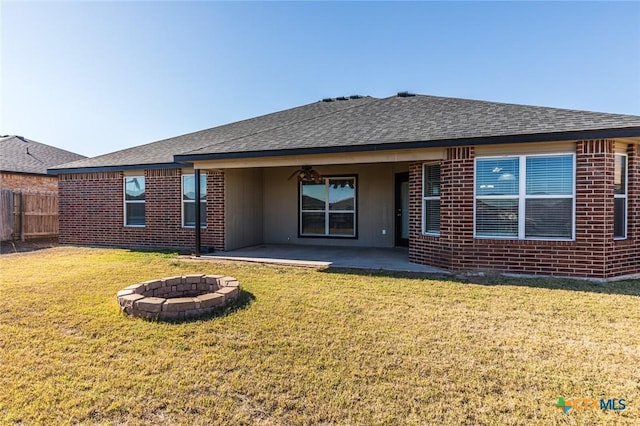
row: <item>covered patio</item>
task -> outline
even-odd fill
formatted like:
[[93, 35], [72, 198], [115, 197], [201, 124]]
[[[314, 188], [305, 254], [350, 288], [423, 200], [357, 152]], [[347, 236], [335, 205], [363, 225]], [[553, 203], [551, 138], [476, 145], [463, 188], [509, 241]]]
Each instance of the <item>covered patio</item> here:
[[326, 267], [382, 271], [422, 273], [429, 274], [446, 274], [450, 272], [437, 268], [408, 262], [408, 249], [402, 248], [335, 247], [304, 245], [291, 245], [269, 244], [266, 245], [258, 245], [230, 251], [210, 253], [202, 257], [236, 261], [322, 268]]

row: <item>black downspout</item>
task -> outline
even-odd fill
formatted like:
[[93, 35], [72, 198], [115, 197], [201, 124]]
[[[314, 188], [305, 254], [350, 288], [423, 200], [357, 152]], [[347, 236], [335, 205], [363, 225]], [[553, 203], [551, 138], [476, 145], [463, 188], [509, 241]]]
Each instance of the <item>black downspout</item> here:
[[195, 256], [200, 258], [201, 238], [201, 221], [202, 221], [200, 209], [201, 208], [200, 185], [200, 169], [194, 169], [195, 189]]

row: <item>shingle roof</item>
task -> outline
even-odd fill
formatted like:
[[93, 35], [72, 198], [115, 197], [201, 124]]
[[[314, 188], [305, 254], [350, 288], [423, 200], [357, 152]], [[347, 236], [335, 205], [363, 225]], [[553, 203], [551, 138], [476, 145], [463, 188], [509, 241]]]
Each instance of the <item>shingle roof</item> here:
[[355, 148], [359, 150], [403, 148], [403, 144], [419, 142], [423, 146], [442, 146], [457, 141], [467, 141], [482, 138], [522, 137], [529, 135], [536, 137], [603, 130], [613, 135], [617, 131], [631, 132], [632, 136], [640, 136], [640, 117], [636, 116], [500, 103], [474, 100], [418, 95], [414, 96], [396, 96], [380, 99], [368, 97], [328, 102], [321, 101], [304, 106], [173, 138], [62, 166], [64, 168], [117, 166], [138, 164], [171, 163], [176, 160], [271, 155], [294, 151], [300, 153], [318, 150], [338, 152]]
[[214, 144], [186, 154], [216, 154], [325, 147], [372, 146], [420, 141], [431, 142], [450, 140], [519, 135], [545, 134], [552, 133], [634, 127], [640, 127], [640, 117], [623, 115], [499, 103], [429, 96], [417, 96], [384, 98], [331, 116], [325, 116], [260, 133], [253, 134], [231, 141]]
[[87, 157], [74, 153], [48, 145], [44, 144], [19, 136], [8, 135], [0, 137], [0, 171], [23, 173], [38, 174], [47, 174], [47, 169], [56, 166], [73, 161], [86, 158]]
[[221, 126], [130, 148], [96, 157], [67, 164], [57, 168], [75, 168], [94, 167], [161, 164], [173, 164], [175, 155], [190, 152], [210, 145], [230, 143], [239, 138], [279, 128], [333, 114], [348, 109], [371, 102], [375, 99], [368, 97], [358, 97], [357, 99], [329, 102], [322, 101]]

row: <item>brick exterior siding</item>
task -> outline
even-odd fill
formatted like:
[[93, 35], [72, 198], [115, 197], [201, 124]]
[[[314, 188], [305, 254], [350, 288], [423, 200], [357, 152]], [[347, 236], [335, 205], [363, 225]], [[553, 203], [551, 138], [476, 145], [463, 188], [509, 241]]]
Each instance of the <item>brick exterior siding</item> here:
[[9, 189], [17, 191], [58, 192], [58, 178], [55, 176], [39, 175], [35, 175], [16, 173], [0, 172], [0, 187], [4, 189]]
[[[60, 243], [65, 244], [92, 245], [122, 247], [168, 248], [192, 251], [195, 246], [195, 229], [182, 227], [182, 218], [181, 169], [176, 169], [144, 170], [145, 182], [145, 227], [132, 227], [124, 226], [124, 203], [123, 198], [124, 174], [120, 172], [109, 172], [64, 174], [59, 176]], [[202, 246], [219, 250], [224, 250], [224, 176], [222, 172], [207, 172], [207, 201], [206, 214], [207, 228], [201, 230]]]
[[640, 272], [640, 146], [636, 145], [630, 145], [627, 152], [628, 156], [628, 197], [627, 201], [628, 205], [627, 216], [627, 239], [614, 241], [613, 248], [608, 258], [609, 276], [617, 276], [629, 273], [629, 271]]
[[412, 262], [437, 266], [451, 270], [477, 271], [488, 270], [517, 273], [601, 278], [640, 273], [640, 159], [637, 146], [630, 146], [628, 153], [628, 239], [616, 241], [613, 237], [614, 180], [614, 142], [609, 140], [590, 140], [576, 142], [576, 212], [575, 227], [576, 233], [574, 241], [552, 241], [481, 239], [473, 237], [474, 169], [474, 147], [458, 148], [449, 148], [445, 159], [441, 163], [441, 230], [439, 238], [421, 234], [422, 203], [422, 163], [413, 163], [410, 167], [410, 244], [409, 255]]
[[[576, 180], [575, 217], [575, 241], [553, 241], [474, 238], [474, 161], [476, 156], [474, 147], [447, 148], [445, 157], [440, 163], [441, 177], [440, 194], [441, 224], [439, 236], [422, 235], [422, 184], [423, 162], [415, 162], [410, 165], [409, 261], [456, 271], [495, 271], [527, 274], [606, 278], [640, 273], [640, 149], [636, 144], [628, 147], [628, 214], [627, 239], [615, 241], [613, 234], [615, 143], [610, 140], [586, 140], [576, 142], [575, 155]], [[64, 174], [59, 176], [60, 216], [60, 242], [64, 244], [94, 245], [124, 247], [173, 248], [190, 251], [194, 249], [194, 228], [183, 228], [181, 222], [181, 169], [176, 169], [144, 170], [146, 195], [145, 210], [145, 227], [124, 227], [123, 183], [124, 173], [118, 172]], [[223, 172], [207, 172], [207, 228], [202, 230], [202, 246], [224, 251], [225, 231], [224, 202], [225, 181]]]

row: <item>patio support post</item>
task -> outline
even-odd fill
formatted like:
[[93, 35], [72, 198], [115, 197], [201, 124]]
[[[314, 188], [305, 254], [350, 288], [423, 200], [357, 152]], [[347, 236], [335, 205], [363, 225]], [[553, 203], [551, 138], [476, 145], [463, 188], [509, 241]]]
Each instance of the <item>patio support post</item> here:
[[194, 168], [195, 192], [195, 256], [200, 258], [201, 236], [201, 223], [202, 221], [200, 209], [201, 207], [200, 186], [200, 175], [201, 177], [200, 169]]

